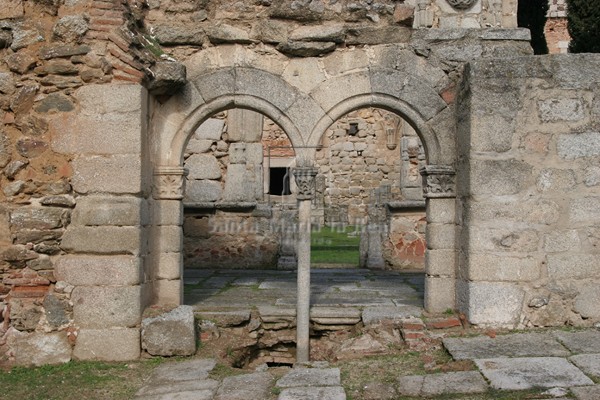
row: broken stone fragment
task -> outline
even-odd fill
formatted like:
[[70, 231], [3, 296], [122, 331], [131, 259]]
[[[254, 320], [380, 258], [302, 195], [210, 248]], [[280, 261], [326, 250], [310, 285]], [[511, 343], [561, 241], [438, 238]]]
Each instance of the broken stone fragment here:
[[152, 76], [147, 84], [148, 91], [154, 95], [171, 95], [175, 93], [185, 85], [187, 81], [186, 68], [182, 63], [170, 61], [162, 61], [157, 63], [151, 68]]
[[195, 322], [192, 306], [180, 306], [170, 311], [156, 317], [146, 318], [142, 320], [142, 348], [152, 355], [169, 356], [179, 355], [180, 356], [193, 355], [196, 350], [196, 343]]
[[13, 180], [18, 173], [27, 166], [29, 162], [27, 161], [20, 160], [16, 160], [11, 162], [6, 166], [6, 168], [4, 172], [5, 175], [8, 179]]
[[280, 52], [290, 56], [303, 57], [314, 57], [326, 54], [334, 51], [336, 47], [336, 43], [332, 42], [312, 42], [288, 41], [288, 42], [279, 44], [276, 48]]

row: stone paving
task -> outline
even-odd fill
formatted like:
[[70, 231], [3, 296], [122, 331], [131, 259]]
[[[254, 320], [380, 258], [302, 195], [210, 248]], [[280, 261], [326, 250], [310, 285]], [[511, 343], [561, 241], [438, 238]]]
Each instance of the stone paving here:
[[[370, 322], [386, 319], [404, 318], [408, 316], [419, 316], [422, 312], [424, 288], [424, 275], [417, 273], [402, 273], [391, 271], [375, 271], [364, 269], [315, 269], [311, 269], [311, 316], [313, 320], [328, 309], [339, 318], [354, 318], [357, 312], [362, 313], [362, 317]], [[184, 272], [185, 288], [184, 292], [185, 304], [192, 305], [195, 311], [228, 311], [245, 312], [256, 308], [262, 317], [288, 313], [295, 316], [296, 298], [296, 273], [292, 271], [252, 270], [197, 270], [189, 269]], [[331, 315], [322, 317], [331, 318]]]

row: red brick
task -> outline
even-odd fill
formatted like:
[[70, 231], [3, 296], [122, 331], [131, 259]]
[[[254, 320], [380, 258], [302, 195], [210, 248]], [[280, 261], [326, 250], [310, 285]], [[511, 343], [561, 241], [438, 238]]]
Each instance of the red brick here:
[[92, 4], [92, 8], [101, 9], [114, 9], [119, 6], [112, 3], [109, 3], [96, 0]]
[[118, 70], [115, 70], [113, 74], [113, 79], [118, 80], [137, 83], [141, 83], [142, 78], [133, 76]]
[[404, 329], [416, 331], [422, 330], [426, 327], [425, 326], [423, 323], [411, 322], [403, 322], [402, 324], [402, 328]]
[[426, 324], [428, 328], [433, 329], [443, 329], [462, 326], [462, 325], [459, 318], [455, 317], [452, 317], [448, 318], [437, 320], [428, 321]]
[[113, 25], [117, 26], [123, 24], [123, 21], [124, 22], [122, 17], [113, 18], [109, 18], [103, 17], [105, 18], [92, 18], [90, 22], [91, 22], [92, 25], [97, 25], [95, 24], [102, 25]]
[[130, 43], [117, 33], [114, 32], [109, 35], [109, 40], [117, 46], [123, 51], [125, 52], [129, 51]]
[[16, 298], [31, 298], [44, 297], [48, 292], [50, 286], [18, 286], [20, 287], [15, 287], [10, 291], [10, 296]]
[[405, 341], [407, 341], [421, 339], [424, 337], [424, 333], [422, 332], [409, 331], [401, 330], [402, 336]]
[[109, 34], [106, 32], [92, 31], [88, 31], [87, 35], [88, 37], [93, 39], [108, 40], [108, 38]]

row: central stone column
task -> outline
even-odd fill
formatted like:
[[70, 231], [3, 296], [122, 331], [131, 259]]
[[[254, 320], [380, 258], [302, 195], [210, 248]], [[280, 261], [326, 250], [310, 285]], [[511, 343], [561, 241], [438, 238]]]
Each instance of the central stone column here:
[[305, 362], [309, 361], [309, 336], [310, 314], [310, 265], [311, 251], [310, 247], [311, 237], [311, 204], [315, 191], [315, 177], [317, 173], [317, 169], [313, 167], [300, 167], [292, 169], [297, 187], [297, 196], [299, 215], [298, 241], [297, 250], [297, 311], [296, 315], [297, 319], [297, 351], [296, 362]]

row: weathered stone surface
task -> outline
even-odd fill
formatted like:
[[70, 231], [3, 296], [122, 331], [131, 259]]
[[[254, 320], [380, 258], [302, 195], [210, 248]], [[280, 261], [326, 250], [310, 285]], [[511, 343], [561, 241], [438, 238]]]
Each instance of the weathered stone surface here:
[[334, 25], [330, 26], [300, 26], [291, 32], [289, 38], [292, 41], [324, 42], [330, 42], [341, 43], [344, 41], [345, 33], [345, 28], [341, 25]]
[[[29, 161], [27, 160], [14, 160], [9, 163], [6, 166], [4, 173], [7, 178], [12, 180], [16, 177], [18, 173], [24, 169], [29, 165]], [[7, 156], [10, 157], [10, 153], [7, 153]]]
[[573, 363], [589, 376], [596, 378], [600, 378], [600, 354], [581, 354], [570, 357], [569, 360]]
[[11, 110], [17, 114], [29, 111], [33, 104], [36, 95], [38, 90], [38, 85], [29, 84], [24, 86], [17, 90], [16, 94], [12, 98], [10, 104]]
[[62, 249], [69, 252], [86, 253], [115, 254], [130, 254], [137, 255], [141, 252], [142, 234], [139, 227], [120, 227], [112, 226], [80, 227], [70, 226], [65, 233], [61, 245]]
[[185, 160], [184, 166], [190, 170], [187, 179], [191, 180], [204, 179], [218, 179], [222, 176], [220, 163], [217, 160], [215, 156], [208, 154], [194, 154]]
[[19, 154], [26, 158], [35, 158], [41, 156], [49, 147], [48, 143], [42, 140], [35, 138], [23, 138], [18, 140], [15, 146]]
[[506, 255], [479, 253], [469, 254], [469, 260], [471, 267], [468, 274], [470, 279], [478, 281], [482, 280], [503, 281], [509, 282], [522, 281], [528, 282], [537, 279], [540, 275], [539, 262], [533, 257], [515, 257]]
[[74, 320], [76, 324], [82, 328], [87, 328], [102, 329], [114, 327], [132, 327], [139, 324], [141, 316], [141, 303], [142, 299], [140, 286], [115, 286], [111, 287], [91, 286], [81, 286], [75, 288], [72, 293], [73, 310]]
[[39, 42], [43, 42], [45, 40], [44, 33], [39, 26], [33, 26], [32, 29], [26, 29], [27, 25], [23, 24], [19, 24], [13, 27], [13, 39], [10, 48], [14, 51], [24, 48]]
[[445, 394], [449, 394], [460, 393], [464, 394], [473, 393], [482, 393], [486, 392], [488, 388], [487, 384], [479, 372], [475, 371], [464, 371], [460, 372], [453, 372], [420, 376], [403, 376], [398, 379], [398, 390], [401, 395], [420, 397], [439, 396]]
[[35, 110], [41, 113], [45, 113], [53, 111], [58, 112], [68, 112], [74, 110], [74, 104], [70, 98], [61, 94], [56, 94], [54, 93], [49, 95], [36, 105]]
[[36, 59], [28, 53], [19, 52], [6, 56], [5, 60], [10, 70], [17, 73], [21, 74], [25, 73], [36, 64]]
[[1, 8], [0, 13], [0, 20], [12, 18], [18, 18], [23, 16], [24, 12], [23, 4], [23, 0], [6, 0], [3, 4], [2, 10]]
[[377, 307], [366, 307], [362, 313], [362, 320], [365, 325], [374, 324], [387, 320], [398, 321], [407, 318], [416, 317], [420, 317], [422, 311], [419, 307], [407, 306], [392, 307], [388, 306], [381, 306]]
[[532, 168], [531, 166], [519, 160], [511, 159], [509, 160], [473, 160], [471, 163], [472, 172], [471, 181], [471, 186], [473, 194], [482, 195], [510, 195], [515, 194], [527, 187], [531, 176]]
[[590, 284], [583, 287], [575, 299], [573, 310], [578, 313], [584, 318], [589, 318], [596, 319], [600, 318], [600, 309], [597, 304], [600, 304], [600, 287], [596, 284]]
[[[8, 165], [12, 158], [11, 151], [11, 142], [9, 138], [0, 131], [0, 168], [3, 168]], [[25, 161], [21, 161], [22, 163]]]
[[595, 400], [600, 398], [600, 385], [594, 385], [596, 386], [573, 387], [569, 389], [575, 396], [577, 400]]
[[200, 140], [193, 138], [188, 142], [188, 144], [186, 148], [186, 152], [193, 153], [205, 153], [209, 151], [210, 150], [213, 143], [213, 140], [205, 140], [207, 139]]
[[44, 299], [43, 304], [45, 311], [46, 319], [49, 325], [53, 328], [58, 328], [64, 325], [69, 323], [69, 317], [67, 313], [67, 309], [68, 305], [67, 303], [59, 299], [54, 295], [48, 294]]
[[318, 368], [294, 368], [289, 372], [277, 381], [276, 386], [282, 388], [300, 387], [321, 386], [338, 386], [341, 384], [340, 375], [340, 370], [337, 368], [330, 368], [324, 369]]
[[238, 326], [247, 322], [250, 320], [250, 311], [233, 311], [211, 312], [204, 312], [197, 313], [203, 320], [207, 320], [212, 321], [219, 327], [224, 327], [222, 328]]
[[60, 208], [42, 207], [44, 208], [21, 208], [13, 210], [10, 215], [10, 222], [15, 228], [22, 229], [41, 229], [39, 230], [60, 228], [65, 226], [69, 223], [70, 211]]
[[569, 220], [573, 223], [579, 223], [583, 222], [587, 223], [600, 221], [600, 197], [580, 197], [572, 201], [569, 208]]
[[155, 317], [143, 319], [141, 335], [142, 341], [142, 346], [150, 355], [171, 356], [177, 355], [182, 356], [195, 354], [196, 348], [196, 340], [194, 314], [191, 306], [179, 306], [171, 311]]
[[[513, 326], [517, 321], [520, 315], [524, 298], [524, 291], [516, 285], [507, 283], [477, 282], [469, 282], [464, 289], [467, 293], [458, 293], [459, 300], [466, 295], [469, 299], [469, 304], [468, 315], [469, 321], [475, 324], [483, 324], [506, 325]], [[463, 292], [460, 288], [458, 292]]]
[[68, 57], [76, 55], [84, 55], [91, 51], [90, 47], [86, 45], [56, 45], [54, 46], [44, 47], [40, 49], [39, 54], [42, 59], [50, 59], [55, 58]]
[[273, 379], [269, 373], [265, 372], [260, 372], [251, 374], [229, 377], [225, 378], [215, 397], [215, 400], [241, 400], [267, 398], [269, 397], [271, 383]]
[[577, 332], [571, 332], [557, 331], [552, 334], [556, 337], [573, 353], [597, 353], [597, 351], [600, 347], [600, 331], [590, 330], [589, 331]]
[[500, 335], [493, 338], [482, 336], [470, 338], [447, 338], [443, 339], [443, 344], [455, 360], [470, 360], [480, 358], [517, 357], [532, 357], [541, 356], [564, 357], [570, 354], [552, 335], [540, 333], [524, 333], [522, 334], [516, 334]]
[[223, 200], [232, 202], [241, 201], [252, 201], [256, 199], [259, 189], [262, 189], [262, 185], [259, 179], [262, 178], [262, 168], [259, 166], [258, 168], [249, 170], [244, 164], [229, 164], [227, 170], [227, 177], [223, 194]]
[[220, 139], [223, 132], [225, 122], [223, 119], [209, 118], [200, 125], [196, 130], [194, 134], [194, 138], [201, 140], [210, 140], [212, 141]]
[[89, 25], [87, 19], [81, 15], [70, 15], [60, 18], [53, 27], [53, 36], [65, 42], [78, 42], [89, 29]]
[[71, 358], [71, 347], [67, 339], [66, 332], [58, 332], [48, 333], [36, 332], [28, 334], [22, 334], [10, 339], [9, 345], [15, 350], [15, 360], [16, 364], [30, 366], [30, 365], [39, 366], [47, 364], [59, 364], [69, 362]]
[[544, 122], [573, 121], [583, 120], [585, 107], [580, 99], [559, 98], [553, 99], [538, 101], [538, 106], [541, 120]]
[[403, 27], [385, 26], [381, 27], [367, 26], [348, 29], [347, 33], [346, 42], [347, 45], [372, 45], [384, 43], [407, 43], [411, 36], [411, 29]]
[[0, 72], [0, 93], [7, 94], [13, 94], [16, 90], [15, 83], [15, 79], [13, 78], [13, 74], [9, 72]]
[[141, 262], [139, 258], [131, 256], [80, 256], [71, 255], [61, 257], [56, 261], [55, 270], [55, 276], [58, 281], [64, 281], [74, 286], [89, 286], [96, 285], [100, 286], [119, 285], [135, 285], [140, 283], [141, 269]]
[[245, 30], [238, 27], [226, 24], [219, 24], [210, 27], [206, 33], [209, 39], [213, 44], [227, 43], [233, 43], [248, 44], [254, 42], [249, 37], [249, 32]]
[[212, 359], [194, 359], [181, 362], [164, 363], [155, 369], [151, 377], [150, 381], [159, 383], [160, 382], [167, 382], [171, 383], [176, 382], [207, 380], [209, 372], [216, 366], [216, 361]]
[[284, 43], [280, 43], [277, 47], [277, 50], [289, 56], [304, 57], [314, 57], [329, 53], [335, 50], [336, 46], [336, 42], [317, 42], [295, 41], [288, 41]]
[[160, 397], [160, 395], [166, 396], [173, 395], [177, 396], [178, 399], [182, 400], [185, 398], [196, 400], [212, 400], [214, 394], [219, 386], [219, 382], [212, 379], [205, 379], [201, 380], [193, 380], [169, 383], [162, 381], [157, 384], [154, 382], [150, 382], [150, 385], [142, 387], [136, 394], [136, 396], [142, 396], [146, 399], [150, 400], [154, 400], [155, 396]]
[[222, 190], [221, 183], [219, 182], [207, 180], [193, 180], [187, 182], [186, 186], [185, 197], [185, 201], [194, 202], [202, 202], [207, 201], [212, 202], [216, 201], [220, 199], [222, 195]]
[[560, 157], [564, 159], [571, 160], [586, 157], [600, 156], [600, 132], [585, 132], [583, 133], [576, 133], [562, 134], [558, 137], [557, 150]]
[[346, 395], [342, 387], [300, 387], [296, 388], [287, 388], [282, 390], [278, 397], [278, 400], [346, 400]]
[[282, 21], [273, 20], [267, 19], [269, 20], [263, 20], [257, 23], [253, 24], [252, 30], [249, 37], [264, 43], [275, 44], [288, 41], [288, 36], [289, 24]]
[[558, 254], [551, 254], [547, 256], [548, 276], [552, 279], [560, 280], [561, 279], [583, 279], [591, 277], [597, 277], [599, 273], [597, 266], [600, 261], [600, 256], [593, 254], [571, 253], [562, 253]]
[[79, 156], [72, 163], [74, 174], [72, 180], [73, 190], [78, 193], [103, 193], [126, 194], [136, 194], [141, 192], [141, 161], [138, 155], [125, 155], [118, 154], [110, 156]]
[[79, 330], [75, 347], [73, 353], [74, 358], [80, 360], [119, 361], [127, 361], [140, 359], [140, 332], [138, 328], [132, 328], [130, 329], [83, 329]]
[[484, 375], [490, 382], [492, 387], [501, 390], [524, 390], [541, 387], [546, 388], [579, 386], [592, 385], [593, 381], [586, 376], [578, 369], [563, 358], [545, 357], [537, 357], [533, 358], [522, 358], [518, 359], [502, 358], [478, 359], [475, 362]]
[[168, 24], [160, 24], [152, 26], [151, 31], [158, 42], [163, 45], [193, 45], [202, 46], [206, 38], [206, 35], [203, 29], [199, 25], [194, 24], [170, 23]]
[[154, 95], [172, 95], [179, 91], [187, 82], [186, 67], [182, 63], [170, 61], [161, 61], [163, 62], [158, 62], [151, 68], [152, 74], [152, 79], [148, 82], [147, 87], [148, 91]]
[[106, 225], [119, 226], [135, 226], [146, 225], [148, 221], [147, 203], [138, 197], [120, 196], [83, 196], [78, 199], [77, 205], [72, 214], [72, 223], [76, 225], [87, 226], [102, 226]]

